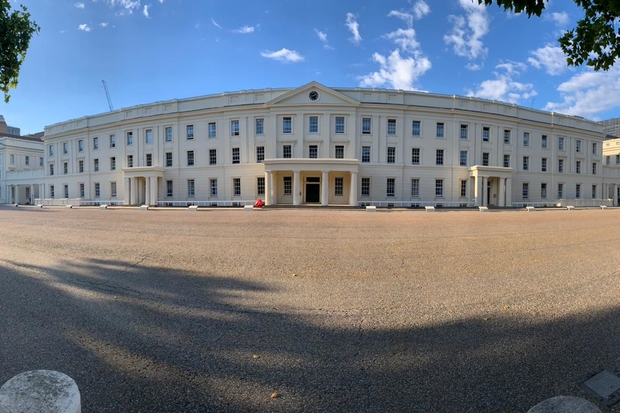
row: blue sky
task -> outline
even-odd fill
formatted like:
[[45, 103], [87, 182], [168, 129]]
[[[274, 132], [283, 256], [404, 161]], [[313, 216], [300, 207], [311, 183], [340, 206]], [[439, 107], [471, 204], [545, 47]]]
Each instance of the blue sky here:
[[599, 120], [620, 116], [620, 63], [609, 71], [597, 73], [588, 68], [568, 68], [556, 39], [580, 18], [582, 11], [570, 0], [551, 0], [542, 18], [506, 13], [497, 7], [481, 7], [469, 0], [403, 0], [363, 1], [335, 0], [83, 0], [21, 0], [12, 4], [25, 4], [42, 31], [34, 36], [10, 103], [2, 105], [0, 112], [11, 126], [22, 127], [22, 133], [35, 133], [50, 124], [109, 111], [101, 80], [106, 79], [115, 109], [151, 102], [241, 90], [300, 86], [313, 80], [332, 87], [366, 87], [417, 90], [450, 95], [473, 96]]

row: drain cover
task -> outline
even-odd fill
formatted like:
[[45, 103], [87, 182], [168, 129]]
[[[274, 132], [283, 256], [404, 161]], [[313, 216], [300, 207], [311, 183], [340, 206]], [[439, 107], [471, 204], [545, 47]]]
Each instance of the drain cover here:
[[587, 377], [580, 382], [579, 386], [588, 393], [597, 398], [609, 406], [614, 404], [620, 401], [620, 377], [617, 372], [606, 369]]

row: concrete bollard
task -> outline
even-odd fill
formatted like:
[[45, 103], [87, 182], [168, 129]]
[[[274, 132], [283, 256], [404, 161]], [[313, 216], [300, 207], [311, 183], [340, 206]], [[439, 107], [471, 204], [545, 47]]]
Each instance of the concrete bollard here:
[[584, 399], [571, 396], [558, 396], [543, 401], [530, 409], [527, 413], [601, 413], [601, 410], [596, 407], [595, 405]]
[[81, 402], [79, 390], [74, 380], [60, 372], [48, 370], [36, 370], [22, 373], [15, 376], [4, 384], [0, 389], [0, 413], [29, 413], [33, 412], [66, 413], [81, 413]]
[[144, 211], [148, 211], [149, 207], [148, 205], [141, 205], [140, 208], [140, 210]]
[[198, 206], [193, 205], [188, 207], [189, 212], [196, 212], [198, 210]]

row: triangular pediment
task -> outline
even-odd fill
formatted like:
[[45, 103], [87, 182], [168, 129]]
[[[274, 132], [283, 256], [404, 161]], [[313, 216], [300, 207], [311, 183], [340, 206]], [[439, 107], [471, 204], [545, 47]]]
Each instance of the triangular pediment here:
[[315, 81], [289, 91], [265, 103], [266, 106], [310, 105], [335, 105], [358, 106], [360, 102], [339, 92], [325, 86]]

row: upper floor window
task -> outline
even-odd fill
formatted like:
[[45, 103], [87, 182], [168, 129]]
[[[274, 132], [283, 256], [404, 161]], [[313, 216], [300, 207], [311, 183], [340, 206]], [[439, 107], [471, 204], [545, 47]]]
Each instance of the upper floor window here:
[[238, 148], [232, 148], [232, 163], [235, 164], [239, 164], [240, 162], [240, 149]]
[[78, 163], [78, 171], [79, 173], [83, 173], [84, 171], [84, 160], [79, 160]]
[[127, 132], [126, 135], [126, 145], [129, 146], [133, 145], [133, 132]]
[[94, 150], [98, 150], [99, 148], [99, 141], [98, 137], [94, 137], [93, 140], [93, 148]]
[[208, 137], [211, 138], [216, 138], [216, 123], [214, 122], [210, 122], [208, 125]]
[[68, 142], [63, 142], [62, 149], [63, 147], [63, 154], [67, 154], [68, 152]]
[[68, 174], [68, 162], [63, 162], [63, 174]]
[[371, 147], [369, 146], [362, 146], [362, 151], [361, 162], [364, 163], [368, 163], [370, 162], [371, 154]]
[[437, 123], [436, 126], [436, 137], [439, 138], [443, 138], [444, 136], [444, 123]]
[[460, 139], [466, 140], [467, 138], [468, 140], [468, 125], [461, 125], [460, 128]]
[[576, 168], [575, 172], [578, 174], [581, 174], [581, 161], [577, 160], [576, 163]]
[[510, 155], [508, 154], [504, 154], [503, 157], [503, 167], [508, 168], [510, 167]]
[[287, 134], [292, 133], [292, 118], [290, 117], [284, 117], [283, 120], [283, 130], [282, 128], [283, 133]]
[[54, 149], [53, 145], [49, 145], [51, 146], [48, 146], [48, 152], [49, 156], [53, 156], [54, 154]]
[[239, 136], [240, 132], [239, 125], [239, 120], [231, 120], [231, 136]]
[[153, 144], [153, 133], [152, 129], [149, 129], [145, 130], [145, 144]]
[[490, 141], [490, 127], [483, 127], [483, 136], [482, 134], [483, 141], [488, 142]]
[[209, 152], [209, 165], [216, 165], [217, 163], [217, 150], [215, 149], [210, 149]]
[[444, 150], [442, 149], [437, 149], [436, 152], [436, 165], [443, 165], [444, 163]]
[[318, 158], [318, 146], [316, 145], [309, 145], [309, 158]]
[[110, 148], [115, 148], [116, 144], [115, 134], [111, 134], [109, 138], [110, 144]]
[[396, 147], [391, 146], [387, 148], [387, 163], [395, 163], [396, 153]]
[[563, 173], [564, 171], [564, 161], [563, 159], [559, 159], [558, 162], [558, 173]]
[[575, 143], [576, 143], [575, 148], [577, 153], [580, 153], [581, 151], [581, 145], [582, 141], [578, 139]]
[[563, 137], [559, 137], [558, 140], [558, 150], [563, 151], [564, 149], [564, 139]]
[[336, 118], [335, 116], [335, 133], [340, 134], [346, 133], [345, 132], [345, 118], [341, 116], [337, 116]]
[[166, 167], [172, 167], [173, 165], [173, 156], [172, 152], [166, 152], [165, 155], [165, 163]]
[[363, 117], [365, 118], [362, 118], [362, 134], [371, 134], [371, 128], [372, 118], [367, 117]]
[[467, 166], [467, 163], [468, 151], [464, 150], [461, 150], [460, 153], [459, 165], [462, 166]]
[[419, 137], [421, 134], [421, 125], [420, 121], [412, 121], [412, 136], [417, 137]]
[[482, 165], [485, 166], [489, 166], [489, 154], [488, 152], [484, 152], [482, 158]]
[[147, 153], [146, 156], [146, 166], [148, 167], [153, 166], [152, 163], [152, 155], [151, 153]]
[[412, 164], [415, 165], [419, 165], [420, 163], [420, 148], [412, 148]]
[[10, 163], [12, 166], [15, 162], [15, 156], [16, 155], [12, 154], [10, 156]]
[[396, 119], [388, 119], [387, 128], [387, 134], [390, 135], [396, 135]]
[[257, 163], [260, 163], [264, 161], [265, 155], [265, 150], [264, 146], [257, 146], [256, 149], [256, 159]]
[[504, 144], [510, 144], [511, 140], [511, 130], [507, 129], [505, 129], [504, 132]]
[[54, 175], [54, 164], [49, 164], [49, 175]]
[[597, 142], [593, 142], [592, 145], [592, 154], [596, 155], [597, 153]]
[[523, 156], [523, 170], [525, 171], [529, 170], [529, 157], [527, 156]]
[[283, 158], [292, 158], [292, 146], [290, 145], [284, 145], [283, 148]]
[[93, 160], [94, 164], [93, 166], [94, 172], [98, 172], [99, 170], [99, 159], [96, 158]]
[[165, 130], [165, 141], [168, 142], [172, 142], [173, 138], [172, 129], [172, 127], [166, 127]]
[[595, 162], [593, 163], [592, 164], [592, 173], [593, 175], [597, 175], [597, 163]]
[[547, 170], [547, 158], [541, 158], [541, 170], [542, 172], [546, 172]]
[[547, 148], [547, 139], [548, 141], [547, 135], [542, 135], [542, 137], [541, 144], [542, 148]]
[[127, 167], [129, 168], [133, 167], [133, 155], [127, 155]]
[[43, 167], [44, 161], [43, 157], [39, 157], [39, 166], [42, 167]]
[[195, 162], [194, 152], [192, 149], [191, 151], [187, 151], [187, 166], [194, 166]]
[[529, 146], [530, 139], [530, 135], [529, 132], [524, 132], [523, 135], [523, 146], [527, 147], [528, 146]]
[[309, 133], [318, 133], [319, 128], [318, 123], [318, 116], [310, 116], [309, 119]]
[[79, 152], [83, 152], [84, 150], [84, 142], [81, 138], [79, 141], [78, 139], [78, 150]]
[[258, 135], [263, 135], [264, 133], [264, 118], [258, 118], [256, 119], [255, 120], [255, 134]]
[[344, 157], [344, 146], [342, 145], [336, 145], [335, 148], [335, 158], [338, 159], [343, 159]]
[[186, 128], [186, 134], [187, 140], [191, 140], [194, 139], [194, 129], [193, 125], [187, 125]]

